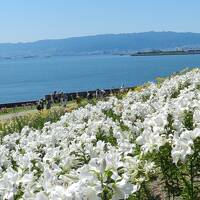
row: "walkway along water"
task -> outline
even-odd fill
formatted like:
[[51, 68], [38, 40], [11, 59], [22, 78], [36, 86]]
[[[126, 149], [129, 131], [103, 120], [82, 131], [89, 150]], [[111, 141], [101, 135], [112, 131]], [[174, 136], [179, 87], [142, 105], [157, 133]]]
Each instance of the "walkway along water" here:
[[[77, 97], [84, 98], [88, 98], [88, 94], [89, 94], [89, 98], [96, 97], [97, 93], [103, 91], [104, 95], [107, 96], [111, 94], [112, 93], [118, 92], [122, 89], [124, 90], [128, 90], [133, 88], [135, 87], [128, 87], [124, 88], [119, 88], [111, 89], [99, 90], [99, 89], [91, 91], [78, 92], [70, 93], [57, 93], [59, 99], [61, 94], [64, 94], [68, 101], [72, 100], [76, 100]], [[31, 101], [27, 101], [11, 103], [0, 104], [0, 109], [3, 108], [11, 108], [25, 106], [36, 105], [39, 100], [35, 100]], [[45, 99], [47, 100], [51, 98], [51, 95], [45, 95]]]

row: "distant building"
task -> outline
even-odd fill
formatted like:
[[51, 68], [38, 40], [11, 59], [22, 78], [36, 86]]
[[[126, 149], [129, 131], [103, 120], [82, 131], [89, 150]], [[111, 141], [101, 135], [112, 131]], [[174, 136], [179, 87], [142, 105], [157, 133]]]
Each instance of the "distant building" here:
[[180, 47], [178, 47], [177, 46], [176, 51], [184, 51], [184, 49]]

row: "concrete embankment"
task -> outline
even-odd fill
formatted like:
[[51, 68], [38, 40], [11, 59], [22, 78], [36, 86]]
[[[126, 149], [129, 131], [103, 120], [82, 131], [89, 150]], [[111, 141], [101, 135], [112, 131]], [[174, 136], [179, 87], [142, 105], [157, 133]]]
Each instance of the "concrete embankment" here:
[[[63, 94], [67, 97], [68, 101], [75, 100], [77, 97], [77, 95], [82, 98], [86, 98], [88, 97], [88, 93], [90, 94], [90, 98], [95, 97], [97, 90], [92, 90], [94, 91], [75, 92], [71, 93], [65, 93]], [[0, 109], [3, 108], [11, 108], [25, 106], [36, 105], [38, 101], [39, 100], [34, 100], [30, 101], [26, 101], [20, 102], [8, 103], [0, 104]], [[108, 95], [112, 93], [114, 93], [120, 91], [120, 88], [116, 88], [114, 89], [105, 89], [105, 94], [103, 95]], [[52, 95], [45, 95], [45, 99], [50, 99], [50, 96]], [[126, 88], [122, 88], [126, 90], [133, 88], [134, 87], [128, 87]], [[61, 93], [57, 93], [59, 99], [59, 95], [61, 95]]]

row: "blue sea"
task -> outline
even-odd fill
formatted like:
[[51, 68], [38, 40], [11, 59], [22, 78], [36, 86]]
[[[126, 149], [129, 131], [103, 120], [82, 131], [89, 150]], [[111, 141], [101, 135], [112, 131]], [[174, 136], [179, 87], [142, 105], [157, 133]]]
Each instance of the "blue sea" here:
[[125, 86], [132, 86], [142, 84], [148, 81], [154, 81], [157, 76], [167, 76], [171, 74], [187, 67], [196, 67], [200, 66], [200, 55], [183, 55], [181, 56], [148, 56], [144, 57], [118, 56], [83, 56], [61, 57], [21, 59], [5, 60], [0, 60], [0, 103], [16, 102], [21, 101], [34, 100], [45, 97], [43, 96], [56, 91], [71, 92], [93, 90], [97, 89], [118, 88], [123, 84]]

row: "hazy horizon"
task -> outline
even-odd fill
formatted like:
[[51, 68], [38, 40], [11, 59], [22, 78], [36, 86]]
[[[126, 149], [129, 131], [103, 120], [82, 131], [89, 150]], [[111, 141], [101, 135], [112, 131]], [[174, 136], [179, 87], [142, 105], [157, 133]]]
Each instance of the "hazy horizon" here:
[[51, 1], [47, 0], [39, 1], [41, 0], [30, 1], [22, 0], [18, 1], [8, 0], [2, 0], [0, 10], [0, 19], [1, 32], [0, 43], [34, 42], [34, 41], [50, 39], [61, 39], [65, 38], [86, 36], [106, 34], [135, 33], [154, 31], [159, 32], [165, 31], [182, 32], [189, 32], [200, 33], [200, 28], [195, 19], [200, 19], [200, 14], [198, 9], [200, 6], [200, 2], [193, 0], [189, 1], [183, 0], [179, 3], [172, 0], [165, 1], [155, 0], [152, 2], [144, 0], [139, 1], [135, 0], [126, 0], [122, 2], [114, 0], [107, 1], [105, 0], [97, 1], [83, 0], [67, 0]]
[[171, 30], [167, 31], [159, 31], [149, 30], [151, 31], [137, 32], [127, 32], [111, 33], [94, 34], [88, 35], [72, 36], [60, 38], [43, 38], [38, 40], [28, 41], [24, 41], [8, 42], [0, 42], [0, 44], [10, 44], [31, 43], [42, 41], [54, 40], [58, 40], [74, 38], [89, 37], [95, 36], [108, 35], [118, 35], [125, 34], [146, 33], [154, 32], [157, 33], [168, 33], [166, 32], [171, 33], [169, 32], [174, 33], [189, 33], [200, 34], [200, 32], [192, 32], [188, 31], [186, 32], [170, 31]]

